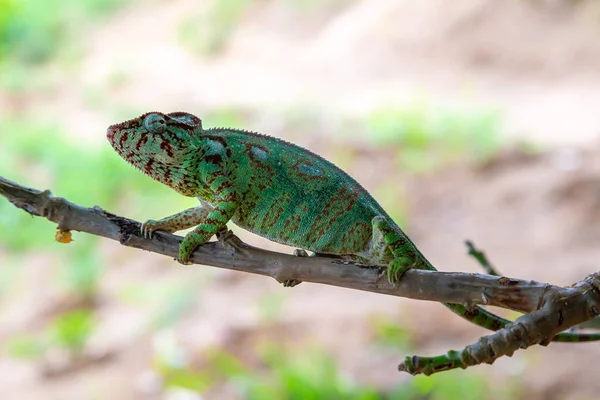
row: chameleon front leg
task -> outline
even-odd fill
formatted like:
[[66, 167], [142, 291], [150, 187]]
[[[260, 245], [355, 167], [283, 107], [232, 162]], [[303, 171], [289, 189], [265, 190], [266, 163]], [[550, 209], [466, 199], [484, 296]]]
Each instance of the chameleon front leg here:
[[208, 213], [206, 217], [202, 219], [195, 229], [186, 235], [179, 248], [178, 261], [183, 264], [189, 264], [189, 256], [198, 245], [206, 242], [219, 231], [225, 227], [227, 222], [233, 217], [239, 205], [236, 192], [228, 182], [225, 176], [219, 175], [210, 181], [209, 186], [214, 192], [218, 194], [218, 201], [213, 210]]
[[173, 215], [164, 218], [159, 220], [153, 220], [151, 219], [144, 222], [141, 227], [141, 234], [146, 238], [150, 238], [153, 232], [159, 230], [169, 233], [173, 233], [177, 231], [189, 228], [197, 225], [206, 219], [206, 218], [213, 209], [209, 204], [201, 200], [201, 205], [196, 207], [190, 208]]

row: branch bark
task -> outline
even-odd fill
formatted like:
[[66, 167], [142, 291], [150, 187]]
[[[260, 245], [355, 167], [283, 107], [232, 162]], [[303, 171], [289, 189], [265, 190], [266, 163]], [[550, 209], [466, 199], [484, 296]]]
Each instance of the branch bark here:
[[[268, 251], [247, 245], [231, 234], [225, 238], [201, 245], [195, 250], [190, 259], [193, 263], [269, 276], [280, 282], [296, 280], [330, 285], [420, 300], [461, 304], [471, 307], [478, 304], [495, 306], [533, 314], [522, 317], [534, 318], [536, 310], [573, 315], [583, 315], [574, 308], [581, 307], [583, 303], [571, 302], [563, 307], [549, 306], [548, 294], [552, 293], [552, 298], [565, 299], [583, 291], [589, 292], [588, 287], [576, 286], [565, 288], [538, 282], [490, 275], [416, 270], [408, 270], [396, 286], [389, 284], [385, 275], [385, 266], [363, 265], [348, 261], [319, 257], [301, 257]], [[179, 236], [156, 231], [151, 239], [145, 239], [140, 234], [141, 223], [105, 211], [98, 207], [85, 208], [59, 197], [54, 197], [51, 192], [25, 187], [0, 176], [0, 194], [16, 206], [35, 216], [40, 216], [58, 224], [58, 229], [63, 232], [75, 230], [119, 241], [123, 245], [153, 252], [175, 258], [182, 238]], [[545, 325], [536, 330], [545, 338], [554, 336], [558, 331], [593, 318], [588, 297], [585, 314], [587, 319], [579, 319], [571, 325], [571, 319], [545, 332]], [[595, 290], [592, 297], [598, 301], [599, 292]], [[406, 368], [413, 373], [418, 373], [418, 368]], [[532, 341], [529, 345], [544, 341]], [[502, 335], [500, 331], [493, 335]]]

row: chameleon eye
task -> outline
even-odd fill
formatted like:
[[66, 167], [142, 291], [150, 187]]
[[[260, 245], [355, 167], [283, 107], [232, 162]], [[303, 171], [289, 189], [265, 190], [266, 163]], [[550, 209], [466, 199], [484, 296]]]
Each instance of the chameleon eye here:
[[150, 114], [145, 118], [144, 123], [144, 127], [151, 133], [159, 134], [164, 132], [166, 129], [166, 122], [164, 117], [159, 114]]

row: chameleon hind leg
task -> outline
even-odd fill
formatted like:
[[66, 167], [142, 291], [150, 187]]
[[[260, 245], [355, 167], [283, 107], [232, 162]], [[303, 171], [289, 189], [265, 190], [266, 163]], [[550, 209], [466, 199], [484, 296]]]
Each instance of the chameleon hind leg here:
[[386, 218], [382, 216], [377, 216], [372, 219], [373, 236], [371, 253], [378, 255], [379, 258], [385, 258], [386, 251], [391, 252], [392, 260], [388, 262], [388, 266], [386, 271], [389, 282], [393, 284], [399, 281], [399, 280], [406, 271], [412, 268], [423, 268], [424, 266], [421, 261], [420, 255], [416, 250], [411, 241], [400, 231], [390, 224]]

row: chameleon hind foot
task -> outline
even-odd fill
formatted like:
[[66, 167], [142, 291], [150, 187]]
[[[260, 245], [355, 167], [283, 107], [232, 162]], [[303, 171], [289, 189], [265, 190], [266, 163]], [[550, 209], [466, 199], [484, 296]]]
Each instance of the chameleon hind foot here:
[[298, 285], [303, 282], [303, 281], [295, 279], [289, 279], [284, 281], [280, 283], [282, 283], [284, 287], [294, 287]]
[[[285, 287], [294, 287], [298, 285], [303, 282], [301, 280], [293, 279], [287, 279], [280, 282]], [[302, 249], [296, 249], [293, 251], [293, 255], [297, 257], [310, 257], [306, 251]]]
[[205, 239], [206, 235], [200, 232], [198, 232], [199, 228], [198, 227], [192, 231], [187, 233], [184, 238], [179, 247], [178, 257], [177, 260], [180, 264], [185, 265], [189, 265], [194, 264], [188, 260], [192, 253], [199, 245], [208, 242]]
[[399, 282], [402, 277], [406, 271], [411, 270], [412, 266], [407, 264], [404, 260], [400, 259], [393, 259], [388, 265], [386, 272], [387, 277], [389, 282], [394, 285]]

